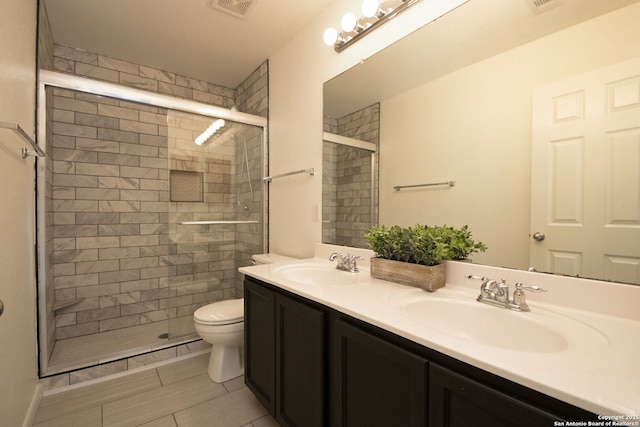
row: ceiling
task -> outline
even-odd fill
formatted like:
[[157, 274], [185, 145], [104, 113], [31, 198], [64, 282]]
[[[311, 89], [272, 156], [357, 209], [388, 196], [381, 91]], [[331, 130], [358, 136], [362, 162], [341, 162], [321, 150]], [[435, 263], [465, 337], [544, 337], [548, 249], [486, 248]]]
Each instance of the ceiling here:
[[[70, 46], [229, 87], [235, 88], [328, 6], [332, 0], [44, 0], [55, 43]], [[334, 101], [325, 103], [325, 114], [338, 117], [474, 62], [639, 0], [471, 0], [456, 9], [353, 68], [356, 72], [346, 73], [325, 86], [325, 98]], [[243, 19], [215, 8], [221, 3], [233, 7], [251, 4]], [[528, 4], [533, 3], [550, 3], [553, 7], [537, 15]], [[371, 85], [371, 81], [380, 81], [377, 76], [387, 76], [385, 85]], [[365, 92], [369, 98], [359, 98]]]
[[[74, 47], [122, 60], [210, 82], [234, 89], [275, 52], [282, 47], [310, 21], [314, 18], [333, 0], [49, 0], [44, 0], [55, 43]], [[243, 6], [250, 4], [243, 18], [215, 8], [220, 3], [225, 4], [229, 10], [243, 11]]]
[[[470, 0], [437, 20], [421, 28], [328, 82], [324, 86], [324, 114], [331, 117], [338, 118], [372, 104], [392, 97], [407, 90], [473, 63], [516, 47], [557, 31], [634, 3], [638, 0]], [[531, 5], [534, 1], [552, 6], [536, 11]]]

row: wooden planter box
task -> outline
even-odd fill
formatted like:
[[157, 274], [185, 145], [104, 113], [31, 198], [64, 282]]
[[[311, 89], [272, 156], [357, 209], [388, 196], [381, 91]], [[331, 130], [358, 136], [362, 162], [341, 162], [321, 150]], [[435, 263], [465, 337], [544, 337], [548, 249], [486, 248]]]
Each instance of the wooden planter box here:
[[393, 282], [420, 288], [426, 291], [432, 292], [445, 286], [445, 271], [444, 262], [435, 266], [429, 266], [385, 259], [381, 258], [371, 258], [371, 266], [370, 273], [372, 277]]

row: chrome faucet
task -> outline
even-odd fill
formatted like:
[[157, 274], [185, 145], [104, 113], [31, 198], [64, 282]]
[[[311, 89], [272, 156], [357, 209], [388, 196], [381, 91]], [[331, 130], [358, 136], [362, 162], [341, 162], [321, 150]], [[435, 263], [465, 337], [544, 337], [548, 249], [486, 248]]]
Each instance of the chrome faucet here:
[[357, 261], [363, 259], [362, 257], [348, 254], [344, 255], [337, 253], [332, 253], [329, 258], [331, 262], [337, 260], [336, 270], [337, 269], [354, 273], [359, 271], [357, 267]]
[[509, 297], [509, 286], [503, 278], [500, 283], [491, 278], [471, 275], [467, 275], [466, 278], [471, 279], [481, 280], [480, 294], [476, 301], [499, 307], [510, 309], [516, 311], [527, 312], [531, 310], [526, 302], [526, 298], [524, 290], [528, 290], [534, 292], [546, 292], [546, 289], [536, 286], [525, 286], [521, 281], [515, 284], [516, 289], [513, 294], [512, 298]]

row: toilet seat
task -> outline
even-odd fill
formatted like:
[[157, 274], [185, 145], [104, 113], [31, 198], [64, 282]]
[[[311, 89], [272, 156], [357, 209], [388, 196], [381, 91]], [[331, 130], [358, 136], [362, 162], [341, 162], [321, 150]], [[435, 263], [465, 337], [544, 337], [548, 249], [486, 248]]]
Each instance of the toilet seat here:
[[227, 325], [236, 323], [240, 323], [244, 321], [244, 298], [236, 299], [222, 301], [209, 304], [199, 308], [194, 313], [194, 321], [204, 325]]

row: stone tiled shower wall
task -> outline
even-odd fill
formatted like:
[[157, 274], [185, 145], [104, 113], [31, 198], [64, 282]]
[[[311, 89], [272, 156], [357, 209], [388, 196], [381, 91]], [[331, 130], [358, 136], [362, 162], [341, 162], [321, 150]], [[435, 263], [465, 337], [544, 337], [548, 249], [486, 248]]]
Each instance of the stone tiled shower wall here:
[[151, 92], [164, 94], [222, 107], [229, 108], [235, 104], [235, 90], [177, 74], [153, 68], [66, 46], [55, 44], [53, 65], [55, 71], [71, 74], [93, 79], [127, 86]]
[[[238, 281], [236, 259], [246, 264], [252, 254], [262, 250], [262, 225], [216, 226], [216, 230], [177, 225], [171, 221], [220, 215], [217, 219], [236, 219], [236, 196], [244, 200], [251, 197], [242, 167], [245, 158], [200, 156], [176, 147], [164, 113], [152, 107], [94, 97], [56, 89], [53, 145], [51, 202], [54, 214], [48, 215], [54, 236], [51, 243], [55, 265], [50, 276], [57, 302], [85, 300], [57, 311], [55, 333], [59, 339], [182, 316], [189, 317], [195, 308], [207, 302], [238, 296], [242, 288]], [[235, 104], [236, 91], [190, 78], [64, 46], [54, 45], [54, 66], [56, 70], [225, 107]], [[204, 205], [215, 199], [215, 209], [194, 203], [169, 203], [169, 169], [202, 172], [207, 192]], [[238, 99], [244, 112], [267, 115], [267, 67], [265, 63], [238, 88]], [[239, 219], [262, 219], [261, 187], [262, 139], [254, 134], [248, 138], [248, 158], [254, 183], [251, 211]], [[179, 136], [185, 121], [174, 122], [173, 133]], [[202, 131], [208, 124], [200, 122], [200, 130], [186, 129], [189, 133]], [[240, 187], [233, 187], [236, 177]], [[50, 331], [50, 344], [55, 335]]]
[[[235, 297], [235, 230], [210, 231], [192, 226], [175, 225], [175, 221], [198, 220], [198, 214], [210, 217], [232, 211], [234, 206], [231, 195], [234, 167], [230, 158], [235, 154], [211, 153], [197, 155], [191, 150], [181, 148], [171, 134], [188, 132], [193, 147], [193, 132], [201, 133], [208, 124], [201, 118], [199, 130], [186, 128], [185, 120], [168, 129], [166, 114], [162, 109], [55, 88], [53, 100], [53, 251], [55, 302], [78, 301], [58, 311], [56, 317], [56, 338], [61, 339], [111, 330], [157, 321], [186, 317], [187, 325], [195, 308], [208, 302]], [[169, 169], [201, 172], [204, 185], [204, 201], [200, 203], [169, 202]]]
[[56, 312], [56, 338], [61, 339], [131, 326], [162, 317], [168, 318], [170, 313], [158, 304], [161, 297], [168, 298], [166, 285], [161, 296], [159, 279], [160, 257], [170, 255], [169, 241], [161, 241], [160, 225], [168, 220], [166, 119], [162, 125], [163, 111], [62, 89], [53, 89], [52, 131], [53, 189], [51, 217], [53, 221], [54, 251], [51, 260], [54, 271], [55, 302], [77, 302]]
[[[325, 144], [323, 151], [323, 218], [330, 221], [323, 224], [323, 241], [353, 247], [368, 247], [364, 236], [371, 225], [377, 222], [377, 173], [375, 177], [375, 186], [371, 189], [371, 159], [369, 151], [336, 144]], [[378, 103], [338, 119], [324, 118], [324, 130], [330, 132], [379, 145], [379, 104]], [[374, 197], [375, 210], [371, 213], [371, 197]]]

